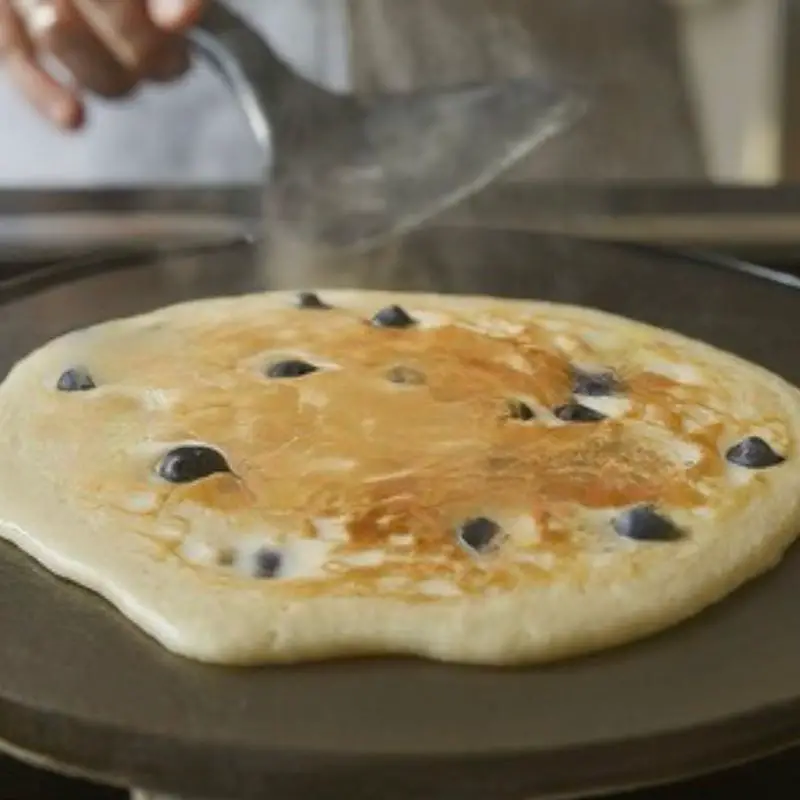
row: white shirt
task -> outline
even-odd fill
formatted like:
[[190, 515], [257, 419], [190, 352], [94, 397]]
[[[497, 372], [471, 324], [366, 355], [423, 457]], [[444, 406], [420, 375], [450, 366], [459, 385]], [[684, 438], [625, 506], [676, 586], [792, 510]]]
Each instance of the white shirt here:
[[[89, 185], [180, 184], [258, 181], [263, 159], [236, 101], [216, 76], [201, 63], [177, 84], [148, 88], [126, 102], [91, 101], [87, 130], [66, 136], [38, 117], [17, 95], [5, 76], [0, 75], [0, 106], [3, 110], [3, 124], [0, 128], [0, 188], [19, 186], [80, 187]], [[256, 28], [268, 34], [272, 44], [302, 74], [332, 88], [343, 89], [348, 87], [345, 0], [229, 0], [229, 5], [246, 17]]]

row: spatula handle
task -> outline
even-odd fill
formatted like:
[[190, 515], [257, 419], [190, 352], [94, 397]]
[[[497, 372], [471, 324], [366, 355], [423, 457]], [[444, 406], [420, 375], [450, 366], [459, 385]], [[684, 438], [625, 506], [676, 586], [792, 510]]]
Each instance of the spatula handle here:
[[224, 3], [211, 0], [199, 24], [188, 34], [195, 52], [217, 72], [238, 98], [259, 144], [266, 148], [271, 139], [270, 130], [288, 110], [302, 107], [304, 102], [325, 91], [300, 76], [280, 58], [260, 33], [256, 31], [242, 18], [227, 8]]

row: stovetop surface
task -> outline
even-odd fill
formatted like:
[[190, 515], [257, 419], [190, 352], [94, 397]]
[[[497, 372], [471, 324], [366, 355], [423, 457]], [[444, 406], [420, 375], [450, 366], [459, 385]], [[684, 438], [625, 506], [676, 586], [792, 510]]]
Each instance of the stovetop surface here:
[[[721, 773], [674, 785], [609, 796], [609, 800], [704, 800], [728, 797], [732, 791], [744, 796], [759, 796], [778, 799], [789, 794], [788, 787], [796, 786], [800, 778], [800, 749], [793, 749], [782, 754]], [[16, 800], [59, 800], [68, 796], [79, 797], [83, 800], [126, 800], [128, 793], [61, 777], [0, 757], [0, 797]]]

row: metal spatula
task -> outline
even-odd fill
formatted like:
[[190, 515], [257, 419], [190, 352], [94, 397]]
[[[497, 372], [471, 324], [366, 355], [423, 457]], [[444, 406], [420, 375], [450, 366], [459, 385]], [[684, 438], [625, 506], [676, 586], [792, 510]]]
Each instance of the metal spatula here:
[[220, 3], [211, 3], [200, 25], [190, 34], [197, 51], [210, 62], [237, 94], [254, 131], [265, 148], [270, 144], [273, 154], [265, 202], [268, 223], [290, 227], [293, 234], [338, 247], [363, 249], [420, 223], [480, 189], [551, 136], [562, 131], [582, 113], [579, 99], [550, 83], [527, 78], [382, 98], [366, 105], [353, 97], [331, 93], [299, 76], [278, 57], [263, 37]]

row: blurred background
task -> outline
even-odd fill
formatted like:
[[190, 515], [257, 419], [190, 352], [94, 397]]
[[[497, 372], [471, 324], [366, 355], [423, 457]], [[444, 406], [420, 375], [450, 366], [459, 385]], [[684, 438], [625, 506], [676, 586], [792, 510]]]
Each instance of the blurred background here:
[[797, 108], [800, 97], [800, 63], [793, 47], [800, 39], [800, 4], [791, 0], [678, 0], [680, 51], [686, 73], [691, 103], [699, 125], [706, 168], [711, 177], [724, 182], [765, 183], [794, 179], [800, 175], [800, 141]]
[[[362, 90], [381, 85], [399, 89], [424, 81], [424, 73], [444, 83], [471, 72], [523, 73], [552, 68], [589, 88], [593, 117], [563, 150], [564, 158], [547, 158], [546, 177], [617, 179], [709, 179], [720, 182], [764, 185], [799, 177], [800, 143], [798, 132], [800, 93], [800, 56], [793, 40], [800, 38], [800, 3], [792, 0], [499, 0], [489, 5], [481, 0], [411, 0], [402, 7], [392, 0], [350, 0], [353, 82]], [[483, 53], [483, 65], [474, 59], [475, 51]]]
[[[452, 82], [465, 78], [553, 69], [590, 86], [596, 119], [557, 155], [550, 152], [546, 178], [709, 178], [713, 181], [763, 185], [800, 178], [800, 47], [800, 2], [794, 0], [394, 0], [232, 0], [230, 4], [266, 33], [296, 69], [332, 88], [361, 92]], [[156, 174], [165, 183], [206, 184], [255, 181], [261, 159], [245, 123], [225, 89], [201, 66], [179, 87], [148, 89], [129, 104], [94, 103], [91, 110], [91, 128], [86, 135], [66, 138], [50, 130], [15, 98], [9, 86], [0, 78], [0, 104], [6, 115], [0, 132], [0, 186], [152, 183]]]

